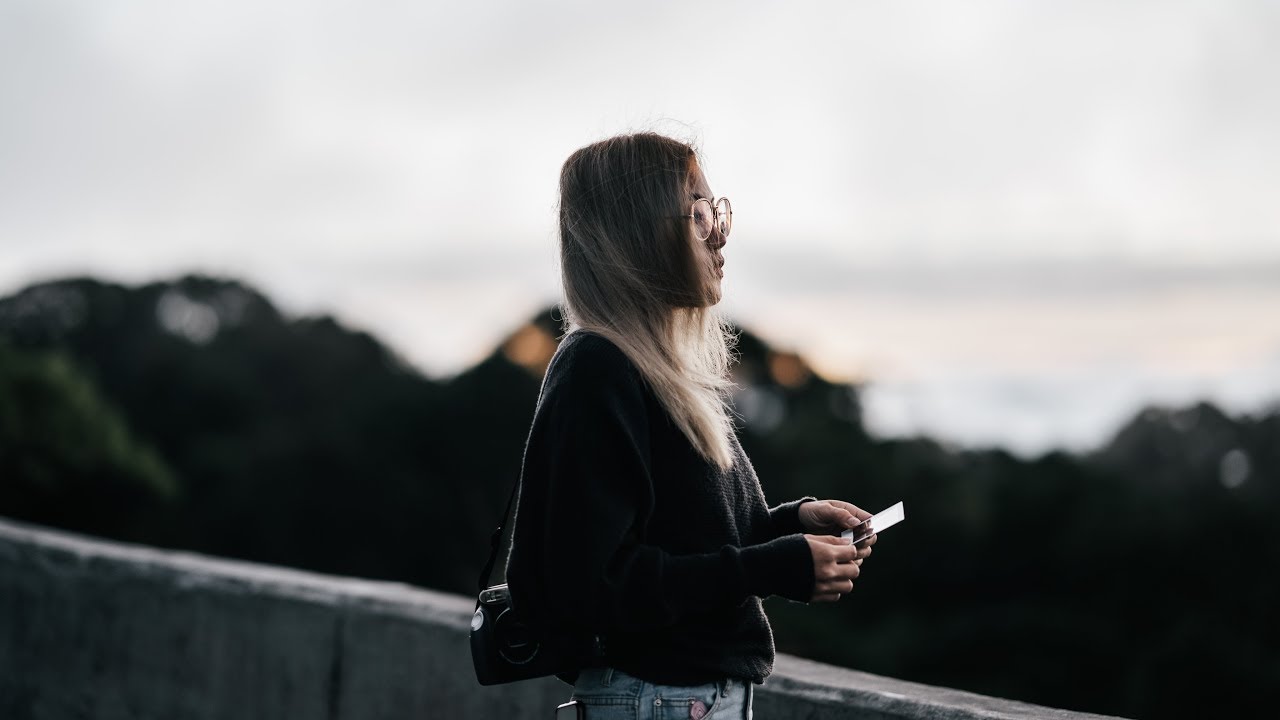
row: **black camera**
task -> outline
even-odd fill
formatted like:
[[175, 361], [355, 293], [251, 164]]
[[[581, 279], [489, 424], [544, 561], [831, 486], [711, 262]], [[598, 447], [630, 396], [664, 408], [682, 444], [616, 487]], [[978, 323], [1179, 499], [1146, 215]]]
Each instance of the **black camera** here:
[[603, 663], [605, 650], [603, 639], [598, 635], [583, 636], [575, 632], [552, 632], [537, 628], [525, 621], [513, 607], [507, 584], [487, 585], [500, 549], [503, 528], [511, 512], [518, 487], [517, 483], [512, 489], [502, 521], [491, 536], [491, 550], [478, 582], [479, 593], [470, 633], [471, 652], [478, 681], [482, 685], [493, 685], [552, 675], [572, 684], [571, 679], [581, 667]]
[[482, 685], [492, 685], [575, 671], [604, 649], [595, 637], [586, 642], [561, 635], [544, 636], [523, 620], [512, 607], [507, 584], [499, 584], [480, 591], [475, 613], [472, 617], [470, 639], [472, 656], [478, 681]]

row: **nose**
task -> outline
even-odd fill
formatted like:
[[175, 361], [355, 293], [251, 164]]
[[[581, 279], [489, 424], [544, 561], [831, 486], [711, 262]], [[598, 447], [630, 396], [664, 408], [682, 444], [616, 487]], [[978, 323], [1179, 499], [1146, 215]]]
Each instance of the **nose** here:
[[717, 223], [712, 232], [705, 241], [713, 250], [717, 250], [723, 247], [727, 244], [727, 236], [721, 233]]

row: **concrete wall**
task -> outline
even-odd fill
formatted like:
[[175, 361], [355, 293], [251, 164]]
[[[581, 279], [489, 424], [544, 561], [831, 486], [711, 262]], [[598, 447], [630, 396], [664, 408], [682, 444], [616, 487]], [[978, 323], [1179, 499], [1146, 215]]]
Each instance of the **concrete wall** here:
[[[570, 687], [552, 678], [484, 689], [475, 682], [467, 640], [474, 599], [391, 583], [363, 581], [96, 540], [0, 519], [0, 720], [62, 720], [71, 718], [237, 720], [361, 720], [379, 718], [550, 718], [554, 706], [569, 699]], [[756, 694], [755, 713], [757, 718], [913, 718], [1100, 718], [894, 680], [780, 655], [775, 673]]]

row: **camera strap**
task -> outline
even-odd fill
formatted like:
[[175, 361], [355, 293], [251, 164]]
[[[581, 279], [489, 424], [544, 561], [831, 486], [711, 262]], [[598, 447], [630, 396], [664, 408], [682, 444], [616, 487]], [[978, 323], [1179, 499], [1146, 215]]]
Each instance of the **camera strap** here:
[[503, 530], [509, 518], [519, 485], [519, 475], [515, 481], [505, 510], [502, 519], [491, 537], [491, 552], [479, 578], [478, 592], [482, 592], [489, 587], [489, 581], [501, 544]]

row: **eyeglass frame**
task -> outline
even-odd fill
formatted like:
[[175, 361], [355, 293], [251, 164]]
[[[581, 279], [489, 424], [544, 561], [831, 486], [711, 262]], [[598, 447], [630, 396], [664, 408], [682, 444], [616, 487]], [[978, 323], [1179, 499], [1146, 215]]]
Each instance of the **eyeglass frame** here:
[[702, 242], [710, 238], [713, 233], [719, 228], [719, 212], [718, 205], [720, 201], [724, 201], [727, 209], [728, 223], [728, 231], [722, 231], [722, 236], [727, 237], [732, 228], [732, 204], [725, 195], [715, 199], [702, 197], [694, 200], [690, 207], [691, 213], [687, 215], [677, 216], [682, 218], [691, 219], [697, 217], [693, 212], [693, 207], [700, 202], [707, 202], [710, 206], [712, 210], [713, 225], [711, 231], [704, 237], [697, 238]]

